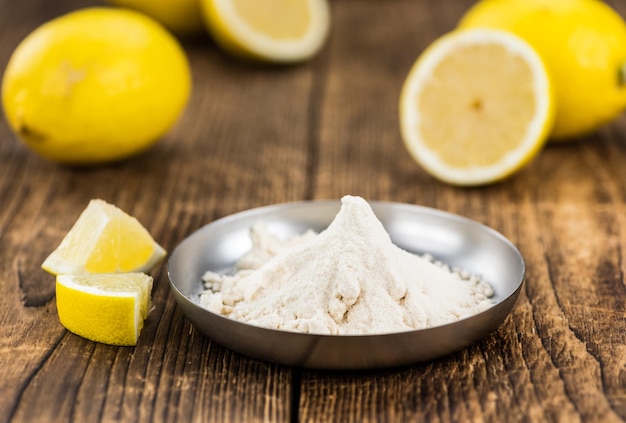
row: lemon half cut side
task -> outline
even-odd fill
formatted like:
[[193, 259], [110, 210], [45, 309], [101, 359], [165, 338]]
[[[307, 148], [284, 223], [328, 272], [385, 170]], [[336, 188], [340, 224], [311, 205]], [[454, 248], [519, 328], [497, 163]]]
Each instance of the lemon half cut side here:
[[147, 272], [159, 263], [166, 255], [166, 251], [157, 243], [139, 221], [115, 206], [99, 199], [93, 199], [89, 204], [63, 239], [60, 244], [45, 260], [42, 265], [43, 269], [55, 275], [68, 274], [110, 273], [135, 272]]
[[201, 0], [202, 7], [207, 27], [217, 42], [223, 49], [241, 57], [276, 63], [286, 63], [303, 61], [317, 53], [324, 44], [330, 29], [330, 14], [328, 0]]
[[59, 319], [62, 325], [71, 332], [90, 340], [113, 345], [136, 345], [145, 320], [150, 312], [153, 278], [143, 273], [125, 273], [118, 274], [64, 275], [58, 275], [56, 279], [56, 300]]
[[553, 124], [555, 113], [551, 81], [543, 61], [530, 45], [517, 36], [500, 30], [474, 29], [453, 31], [439, 38], [424, 51], [413, 65], [402, 88], [399, 105], [401, 133], [406, 147], [417, 163], [433, 176], [450, 184], [464, 186], [482, 185], [495, 182], [508, 177], [531, 160], [544, 146]]
[[110, 4], [135, 10], [143, 13], [153, 18], [177, 35], [181, 37], [190, 37], [204, 32], [204, 24], [201, 13], [199, 0], [106, 0]]

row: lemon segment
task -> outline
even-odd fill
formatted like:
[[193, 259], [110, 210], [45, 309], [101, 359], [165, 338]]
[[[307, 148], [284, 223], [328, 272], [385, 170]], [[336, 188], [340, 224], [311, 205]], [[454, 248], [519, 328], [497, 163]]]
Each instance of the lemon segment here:
[[141, 153], [155, 144], [177, 121], [186, 106], [191, 90], [191, 73], [185, 52], [175, 38], [154, 20], [140, 13], [125, 9], [111, 8], [89, 8], [76, 11], [49, 21], [36, 29], [21, 42], [11, 56], [2, 80], [2, 103], [9, 125], [18, 138], [34, 151], [47, 159], [65, 164], [86, 165], [120, 160]]
[[400, 121], [402, 137], [410, 154], [431, 175], [447, 183], [464, 186], [479, 185], [495, 182], [512, 174], [533, 158], [544, 145], [554, 120], [554, 107], [550, 80], [542, 60], [528, 44], [516, 36], [501, 31], [489, 30], [453, 31], [438, 39], [421, 54], [410, 71], [403, 86], [400, 99]]
[[530, 44], [541, 56], [552, 77], [556, 100], [556, 119], [550, 138], [555, 141], [579, 138], [599, 128], [617, 117], [626, 107], [626, 84], [621, 75], [626, 62], [626, 24], [621, 16], [602, 0], [483, 0], [478, 2], [465, 13], [458, 25], [460, 29], [479, 28], [499, 29], [514, 33]]
[[238, 56], [272, 62], [285, 63], [302, 61], [311, 57], [321, 49], [328, 35], [330, 28], [330, 12], [327, 0], [201, 0], [206, 25], [218, 44], [224, 49]]
[[61, 242], [59, 246], [46, 258], [42, 265], [43, 269], [55, 275], [64, 274], [73, 274], [129, 272], [147, 272], [159, 263], [166, 255], [165, 250], [158, 244], [136, 218], [130, 216], [118, 208], [101, 200], [97, 199], [91, 201]]
[[59, 319], [62, 325], [70, 331], [78, 335], [93, 341], [114, 345], [136, 345], [139, 336], [145, 320], [149, 314], [151, 301], [152, 277], [142, 273], [127, 273], [123, 274], [65, 275], [58, 275], [56, 279], [56, 300]]

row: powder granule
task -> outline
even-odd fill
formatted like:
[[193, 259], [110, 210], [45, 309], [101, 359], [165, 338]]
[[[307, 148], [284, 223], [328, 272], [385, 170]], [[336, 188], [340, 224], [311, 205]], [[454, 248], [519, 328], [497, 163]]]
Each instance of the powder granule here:
[[200, 303], [211, 311], [244, 322], [270, 328], [320, 334], [377, 334], [406, 331], [441, 325], [479, 313], [492, 305], [493, 290], [489, 284], [479, 278], [462, 275], [434, 262], [431, 258], [412, 254], [394, 245], [382, 224], [376, 217], [368, 203], [360, 197], [344, 196], [340, 210], [328, 228], [317, 235], [310, 232], [285, 242], [278, 240], [261, 227], [252, 228], [251, 235], [254, 247], [238, 264], [237, 274], [223, 276], [209, 271], [203, 277], [206, 290], [200, 295]]

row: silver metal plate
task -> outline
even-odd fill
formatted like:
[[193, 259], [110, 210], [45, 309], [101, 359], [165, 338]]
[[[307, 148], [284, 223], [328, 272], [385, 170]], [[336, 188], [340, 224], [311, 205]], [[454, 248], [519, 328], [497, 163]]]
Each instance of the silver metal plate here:
[[397, 246], [418, 254], [429, 253], [451, 266], [462, 268], [487, 280], [495, 289], [494, 306], [479, 314], [448, 324], [426, 329], [387, 334], [369, 335], [317, 335], [269, 329], [251, 325], [212, 313], [197, 303], [197, 296], [202, 287], [202, 276], [206, 270], [225, 273], [232, 269], [235, 262], [250, 249], [249, 229], [255, 224], [263, 222], [272, 233], [285, 238], [301, 234], [308, 229], [322, 231], [328, 226], [340, 209], [340, 201], [313, 201], [281, 204], [248, 210], [215, 221], [194, 232], [176, 247], [168, 260], [168, 274], [172, 290], [182, 311], [197, 329], [216, 342], [232, 350], [255, 358], [292, 366], [325, 369], [366, 369], [399, 366], [434, 359], [467, 347], [496, 329], [512, 310], [524, 281], [525, 263], [518, 249], [501, 234], [482, 224], [460, 216], [421, 206], [386, 202], [370, 202], [371, 207]]

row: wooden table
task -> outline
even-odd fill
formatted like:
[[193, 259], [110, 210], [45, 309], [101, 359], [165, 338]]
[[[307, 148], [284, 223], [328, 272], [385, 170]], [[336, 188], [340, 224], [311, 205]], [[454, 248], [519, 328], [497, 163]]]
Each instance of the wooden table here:
[[[0, 126], [0, 422], [101, 421], [233, 422], [496, 421], [626, 421], [626, 119], [621, 118], [578, 143], [548, 146], [527, 168], [500, 184], [470, 189], [452, 187], [433, 180], [412, 161], [400, 140], [397, 105], [400, 88], [412, 62], [429, 43], [452, 28], [472, 0], [343, 0], [332, 2], [333, 31], [322, 53], [306, 64], [289, 67], [253, 66], [233, 59], [219, 51], [208, 38], [183, 41], [193, 68], [195, 87], [189, 106], [177, 126], [149, 152], [122, 163], [83, 169], [63, 167], [37, 157], [12, 135], [3, 116]], [[155, 270], [154, 307], [136, 347], [116, 347], [90, 342], [66, 331], [57, 319], [53, 277], [40, 269], [41, 262], [59, 242], [91, 198], [103, 198], [137, 217], [169, 252], [195, 230], [217, 218], [257, 206], [300, 200], [337, 199], [345, 194], [429, 206], [467, 216], [499, 230], [519, 247], [527, 262], [527, 280], [514, 311], [494, 334], [464, 350], [434, 361], [401, 368], [351, 372], [305, 370], [254, 360], [230, 351], [201, 335], [184, 317], [171, 294], [164, 264]], [[97, 3], [84, 0], [0, 1], [0, 63], [3, 69], [17, 43], [36, 26], [67, 11]], [[614, 0], [609, 3], [626, 16], [626, 1]]]

